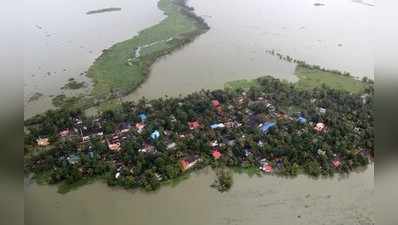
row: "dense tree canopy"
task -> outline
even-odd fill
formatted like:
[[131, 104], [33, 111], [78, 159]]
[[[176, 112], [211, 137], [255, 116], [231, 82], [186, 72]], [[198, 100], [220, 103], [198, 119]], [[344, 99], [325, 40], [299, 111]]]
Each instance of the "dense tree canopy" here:
[[[103, 177], [111, 185], [117, 185], [129, 188], [141, 187], [147, 190], [157, 189], [162, 182], [178, 178], [186, 172], [181, 169], [181, 160], [191, 156], [196, 156], [200, 159], [194, 168], [199, 168], [210, 165], [218, 168], [231, 167], [273, 168], [272, 173], [295, 176], [301, 171], [312, 176], [331, 175], [335, 172], [348, 172], [357, 167], [366, 165], [374, 150], [373, 101], [374, 90], [371, 84], [363, 93], [355, 94], [323, 87], [312, 90], [303, 90], [296, 88], [293, 84], [285, 83], [270, 77], [258, 78], [258, 85], [248, 90], [237, 90], [229, 91], [219, 90], [211, 91], [205, 90], [179, 98], [161, 98], [149, 101], [144, 99], [137, 102], [125, 102], [117, 109], [101, 113], [98, 117], [86, 117], [82, 112], [63, 109], [48, 112], [25, 122], [28, 131], [25, 136], [26, 155], [25, 169], [39, 176], [46, 176], [49, 183], [65, 182], [69, 184], [93, 177]], [[37, 147], [36, 138], [48, 137], [52, 145], [45, 151], [39, 151], [42, 147]], [[109, 150], [109, 142], [116, 137], [121, 146], [119, 151]], [[275, 126], [263, 133], [258, 126], [266, 122], [274, 122]], [[231, 183], [229, 173], [219, 179], [222, 184]], [[72, 132], [66, 137], [60, 137], [58, 132], [68, 128]], [[200, 128], [190, 129], [187, 123], [194, 121], [200, 123]], [[215, 148], [223, 155], [216, 160], [211, 154]], [[325, 127], [321, 132], [314, 129], [321, 122]], [[209, 125], [222, 123], [224, 127], [213, 129]], [[150, 135], [157, 130], [161, 137], [154, 139]], [[218, 100], [221, 106], [215, 107], [211, 104], [212, 100]], [[129, 125], [128, 132], [121, 132], [125, 124]], [[305, 122], [297, 122], [299, 117], [305, 118]], [[139, 130], [136, 124], [143, 124], [144, 128]], [[82, 136], [88, 136], [89, 140], [82, 141]], [[143, 112], [146, 116], [145, 120], [139, 117]], [[103, 131], [103, 135], [95, 135]]]

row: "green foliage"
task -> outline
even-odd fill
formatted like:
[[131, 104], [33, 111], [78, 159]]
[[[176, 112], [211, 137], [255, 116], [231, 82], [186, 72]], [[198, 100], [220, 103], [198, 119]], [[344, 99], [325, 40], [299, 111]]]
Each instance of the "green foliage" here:
[[[84, 116], [81, 110], [64, 109], [52, 110], [26, 121], [25, 148], [25, 171], [36, 173], [36, 178], [46, 183], [67, 185], [61, 189], [81, 183], [88, 178], [100, 178], [106, 180], [109, 185], [130, 188], [142, 188], [149, 191], [156, 190], [164, 183], [174, 183], [187, 177], [189, 172], [180, 170], [180, 160], [184, 158], [194, 156], [202, 160], [189, 170], [199, 169], [209, 165], [217, 170], [221, 169], [215, 186], [222, 191], [228, 190], [233, 181], [227, 166], [252, 175], [262, 174], [259, 169], [265, 161], [274, 168], [275, 173], [287, 176], [295, 176], [302, 172], [315, 177], [332, 175], [336, 172], [345, 173], [369, 163], [368, 157], [374, 154], [374, 135], [373, 102], [374, 90], [371, 84], [361, 93], [350, 93], [325, 87], [305, 90], [271, 77], [264, 77], [256, 80], [257, 85], [247, 90], [244, 96], [241, 91], [222, 90], [197, 92], [184, 97], [148, 100], [144, 99], [137, 102], [126, 102], [111, 111], [105, 111], [94, 118]], [[87, 134], [92, 137], [88, 143], [81, 144], [80, 129], [92, 130], [98, 122], [108, 141], [115, 135], [120, 135], [121, 151], [112, 151], [108, 149], [104, 138], [95, 136], [97, 131]], [[52, 147], [45, 151], [36, 150], [35, 139], [41, 136], [50, 137]], [[276, 126], [265, 135], [259, 131], [258, 125], [266, 121], [276, 122]], [[211, 124], [232, 121], [242, 125], [234, 127], [221, 129], [210, 129]], [[134, 127], [136, 123], [141, 122], [138, 114], [144, 112], [148, 115], [143, 132], [139, 133]], [[211, 154], [213, 149], [211, 144], [216, 141], [220, 144], [216, 147], [222, 154], [221, 158], [215, 160]], [[324, 122], [328, 129], [324, 132], [315, 132], [314, 125], [319, 122]], [[122, 122], [134, 126], [127, 133], [120, 134], [119, 129]], [[72, 130], [73, 136], [66, 138], [59, 137], [58, 133], [66, 128]], [[190, 130], [187, 123], [194, 120], [199, 121], [201, 128]], [[158, 140], [152, 140], [149, 135], [156, 129], [162, 134]], [[295, 121], [299, 115], [304, 116], [308, 121], [304, 125]], [[210, 104], [215, 98], [221, 103], [220, 108], [216, 109]], [[331, 162], [338, 158], [342, 163], [337, 169]], [[83, 123], [77, 126], [74, 121], [79, 117]], [[328, 110], [321, 114], [318, 107], [324, 107]], [[171, 143], [175, 143], [175, 147], [169, 150], [167, 146]], [[144, 148], [153, 149], [149, 152], [138, 151]], [[71, 164], [70, 157], [80, 158]], [[275, 110], [269, 110], [268, 104], [274, 106]], [[362, 94], [366, 94], [367, 98], [364, 103]]]
[[233, 182], [233, 178], [232, 171], [228, 169], [221, 169], [217, 171], [217, 178], [211, 186], [215, 188], [219, 191], [221, 192], [225, 192], [229, 190], [232, 186]]

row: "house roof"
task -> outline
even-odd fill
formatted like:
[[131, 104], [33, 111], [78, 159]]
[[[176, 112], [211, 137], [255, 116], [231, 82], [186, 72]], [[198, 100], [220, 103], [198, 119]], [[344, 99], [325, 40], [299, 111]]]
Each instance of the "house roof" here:
[[213, 129], [219, 128], [223, 128], [226, 126], [222, 123], [216, 123], [218, 124], [213, 124], [209, 126]]
[[323, 123], [317, 123], [315, 127], [313, 128], [317, 131], [320, 132], [324, 130], [325, 128], [325, 124]]
[[336, 168], [340, 166], [341, 164], [341, 162], [337, 159], [336, 159], [332, 161], [333, 166]]
[[273, 126], [274, 128], [276, 124], [273, 122], [266, 122], [260, 125], [260, 130], [264, 133], [268, 133], [268, 132]]
[[36, 141], [39, 146], [46, 146], [50, 144], [49, 141], [49, 139], [47, 138], [38, 138]]
[[147, 117], [146, 113], [141, 113], [138, 115], [142, 122], [144, 122], [147, 118]]
[[200, 128], [200, 126], [199, 122], [195, 121], [191, 122], [188, 122], [188, 125], [191, 130], [195, 129]]
[[269, 173], [271, 173], [273, 170], [272, 166], [270, 165], [271, 164], [265, 163], [262, 168], [263, 171]]
[[154, 139], [154, 140], [159, 138], [160, 136], [160, 132], [156, 130], [151, 134], [151, 138]]
[[220, 102], [217, 100], [212, 100], [211, 102], [213, 107], [215, 107], [215, 108], [220, 106]]
[[222, 156], [222, 155], [218, 149], [214, 149], [212, 152], [212, 154], [213, 158], [218, 159]]
[[306, 118], [305, 118], [301, 116], [299, 117], [298, 117], [297, 121], [302, 124], [306, 123], [307, 122]]

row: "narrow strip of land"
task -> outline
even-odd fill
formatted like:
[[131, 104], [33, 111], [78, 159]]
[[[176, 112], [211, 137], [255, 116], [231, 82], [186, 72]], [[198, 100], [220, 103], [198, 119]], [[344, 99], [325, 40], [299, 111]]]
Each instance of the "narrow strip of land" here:
[[102, 13], [116, 11], [121, 11], [122, 9], [123, 8], [115, 7], [109, 7], [111, 8], [107, 8], [96, 10], [92, 10], [85, 13], [88, 15]]
[[158, 7], [168, 16], [158, 24], [146, 29], [142, 31], [136, 36], [128, 40], [116, 44], [109, 49], [103, 51], [103, 53], [89, 69], [88, 76], [94, 80], [94, 87], [91, 95], [98, 100], [110, 99], [116, 96], [124, 95], [129, 93], [136, 89], [148, 76], [153, 63], [162, 56], [169, 54], [173, 51], [194, 40], [194, 38], [210, 29], [202, 18], [195, 15], [192, 8], [186, 6], [186, 0], [159, 0]]

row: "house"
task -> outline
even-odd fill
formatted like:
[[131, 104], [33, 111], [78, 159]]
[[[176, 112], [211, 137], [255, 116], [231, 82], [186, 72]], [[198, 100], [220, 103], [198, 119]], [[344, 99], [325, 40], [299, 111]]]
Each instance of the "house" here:
[[155, 130], [150, 136], [153, 140], [158, 140], [156, 139], [160, 138], [160, 132], [157, 130]]
[[155, 177], [158, 181], [162, 181], [163, 179], [161, 175], [157, 173], [153, 174], [155, 175]]
[[236, 140], [234, 139], [226, 139], [225, 138], [224, 143], [229, 146], [234, 146], [236, 144]]
[[231, 122], [233, 121], [230, 121], [225, 123], [226, 128], [236, 128], [241, 126], [242, 124], [239, 123], [235, 121]]
[[180, 161], [180, 165], [181, 169], [183, 172], [191, 168], [195, 165], [200, 161], [200, 158], [197, 156], [189, 156], [191, 157], [187, 157], [181, 160]]
[[68, 129], [63, 130], [59, 132], [59, 136], [62, 137], [67, 137], [70, 133], [69, 127]]
[[213, 100], [211, 101], [213, 108], [217, 108], [221, 106], [219, 101], [217, 100]]
[[264, 163], [260, 169], [264, 172], [268, 173], [272, 173], [273, 169], [273, 168], [270, 164], [266, 163]]
[[113, 143], [108, 143], [108, 148], [112, 151], [119, 151], [121, 147], [121, 146], [120, 142], [117, 142]]
[[174, 142], [169, 144], [168, 143], [167, 148], [169, 150], [177, 148], [176, 147], [176, 143]]
[[195, 121], [191, 122], [188, 122], [189, 129], [192, 130], [200, 128], [200, 126], [199, 122]]
[[214, 159], [218, 159], [222, 156], [221, 152], [217, 149], [215, 149], [212, 151], [212, 155]]
[[120, 177], [121, 173], [119, 172], [118, 171], [115, 175], [115, 178], [118, 179]]
[[325, 114], [326, 113], [326, 109], [321, 107], [320, 106], [319, 111], [321, 114]]
[[222, 123], [216, 123], [218, 124], [214, 124], [210, 125], [210, 128], [215, 129], [219, 128], [223, 128], [226, 126]]
[[36, 141], [39, 147], [40, 146], [44, 146], [42, 147], [47, 146], [51, 143], [49, 143], [49, 139], [47, 138], [38, 138]]
[[305, 118], [301, 116], [299, 117], [298, 118], [296, 121], [301, 124], [305, 124], [307, 122], [306, 118]]
[[219, 145], [218, 141], [216, 140], [212, 142], [211, 141], [210, 146], [215, 147]]
[[142, 133], [144, 128], [145, 128], [145, 124], [143, 123], [136, 123], [135, 127], [136, 127], [138, 133]]
[[267, 134], [271, 128], [275, 127], [277, 125], [273, 122], [266, 122], [264, 123], [259, 125], [260, 130], [263, 134]]
[[245, 157], [250, 157], [248, 156], [252, 155], [252, 152], [248, 149], [246, 148], [243, 150], [244, 152]]
[[69, 163], [73, 165], [79, 162], [80, 160], [80, 156], [76, 155], [77, 154], [73, 154], [67, 157], [68, 164]]
[[120, 125], [119, 129], [121, 133], [127, 133], [131, 128], [131, 124], [126, 122], [125, 122], [121, 124]]
[[83, 136], [82, 139], [82, 143], [85, 143], [90, 141], [90, 136]]
[[140, 118], [141, 122], [145, 122], [147, 120], [147, 116], [146, 113], [141, 113], [137, 116]]
[[363, 94], [362, 96], [361, 94], [362, 104], [366, 104], [369, 96], [369, 94]]
[[333, 166], [336, 168], [340, 167], [341, 163], [340, 160], [336, 159], [332, 161]]
[[174, 123], [178, 121], [177, 120], [174, 115], [171, 115], [170, 117], [170, 121]]
[[82, 121], [80, 118], [74, 118], [73, 120], [75, 125], [77, 126], [82, 125], [83, 122]]
[[325, 156], [326, 156], [326, 151], [319, 149], [317, 151], [318, 155]]
[[156, 153], [156, 150], [154, 146], [153, 145], [145, 144], [144, 143], [144, 148], [138, 150], [138, 152], [143, 153]]
[[323, 123], [317, 123], [314, 128], [317, 132], [323, 132], [325, 129], [325, 124]]

